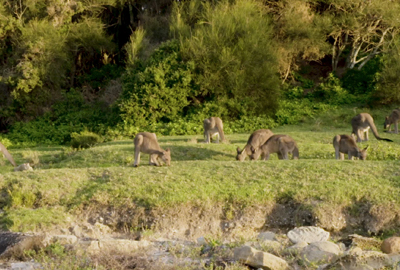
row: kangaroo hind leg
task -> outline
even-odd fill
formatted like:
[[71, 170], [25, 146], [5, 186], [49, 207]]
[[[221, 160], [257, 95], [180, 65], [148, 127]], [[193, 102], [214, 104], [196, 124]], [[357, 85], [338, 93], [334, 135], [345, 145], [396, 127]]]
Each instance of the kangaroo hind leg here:
[[143, 136], [141, 135], [137, 135], [134, 140], [135, 153], [134, 154], [134, 167], [137, 167], [139, 165], [140, 161], [140, 149], [143, 143]]

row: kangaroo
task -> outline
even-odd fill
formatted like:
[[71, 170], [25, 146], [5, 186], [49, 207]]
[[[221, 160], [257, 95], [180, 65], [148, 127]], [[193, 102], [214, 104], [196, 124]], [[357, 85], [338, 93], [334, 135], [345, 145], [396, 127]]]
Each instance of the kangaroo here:
[[277, 134], [279, 135], [274, 135], [269, 138], [263, 145], [258, 148], [252, 148], [252, 154], [250, 158], [256, 160], [261, 155], [263, 160], [269, 160], [270, 154], [277, 153], [279, 159], [285, 159], [285, 160], [289, 159], [287, 154], [291, 153], [294, 159], [299, 159], [299, 153], [297, 145], [295, 141], [290, 136], [282, 134]]
[[1, 143], [0, 144], [0, 152], [4, 153], [3, 154], [9, 161], [15, 168], [17, 165], [12, 156], [8, 151], [6, 147]]
[[385, 129], [390, 133], [391, 131], [391, 125], [394, 124], [394, 133], [397, 134], [398, 134], [398, 123], [400, 120], [400, 109], [394, 109], [390, 115], [385, 117], [384, 128]]
[[165, 150], [161, 149], [158, 143], [157, 138], [155, 133], [141, 132], [136, 135], [134, 139], [135, 157], [134, 163], [134, 167], [138, 166], [140, 162], [140, 152], [145, 153], [150, 155], [149, 162], [150, 165], [161, 166], [157, 159], [161, 159], [168, 166], [170, 166], [171, 157], [170, 154], [170, 149]]
[[266, 142], [273, 134], [270, 129], [261, 129], [254, 131], [250, 136], [245, 147], [241, 150], [238, 146], [237, 151], [237, 153], [236, 160], [240, 161], [244, 161], [246, 157], [251, 155], [252, 154], [252, 150], [250, 149], [254, 148], [254, 149], [258, 148]]
[[344, 158], [344, 154], [348, 154], [348, 159], [351, 160], [355, 157], [360, 159], [361, 160], [366, 160], [368, 145], [365, 149], [360, 150], [355, 141], [353, 137], [348, 135], [336, 135], [333, 139], [333, 145], [335, 149], [335, 155], [336, 159], [340, 159], [343, 160]]
[[352, 134], [355, 134], [357, 137], [357, 142], [362, 142], [364, 137], [363, 134], [364, 132], [366, 137], [367, 138], [363, 141], [368, 141], [369, 137], [368, 136], [368, 131], [371, 127], [372, 132], [376, 138], [376, 139], [390, 142], [394, 142], [392, 140], [384, 138], [381, 138], [379, 135], [373, 119], [371, 115], [367, 113], [360, 113], [360, 114], [352, 118], [351, 122], [352, 128]]
[[209, 118], [204, 120], [203, 123], [204, 131], [205, 143], [210, 143], [211, 139], [212, 136], [217, 135], [217, 143], [219, 143], [219, 139], [220, 137], [223, 142], [225, 139], [223, 129], [223, 124], [222, 120], [218, 117], [211, 117]]
[[26, 163], [22, 164], [14, 168], [15, 173], [17, 171], [26, 171], [24, 170], [32, 171], [33, 169], [30, 165], [29, 163]]

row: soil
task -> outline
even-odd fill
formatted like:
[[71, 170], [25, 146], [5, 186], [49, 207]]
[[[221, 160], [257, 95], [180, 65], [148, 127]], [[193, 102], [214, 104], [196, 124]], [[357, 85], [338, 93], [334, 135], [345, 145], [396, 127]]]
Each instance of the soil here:
[[140, 233], [144, 231], [150, 231], [164, 238], [194, 240], [202, 236], [215, 236], [227, 239], [250, 238], [256, 236], [259, 232], [269, 230], [284, 232], [298, 226], [318, 226], [334, 234], [346, 234], [355, 232], [366, 235], [377, 235], [389, 231], [397, 230], [400, 224], [400, 210], [393, 205], [374, 205], [361, 203], [352, 205], [334, 205], [324, 202], [313, 201], [305, 204], [290, 202], [275, 203], [245, 207], [227, 207], [221, 204], [217, 205], [183, 205], [171, 207], [160, 207], [150, 208], [135, 206], [116, 208], [108, 206], [99, 206], [94, 209], [87, 209], [83, 211], [85, 220], [92, 224], [98, 222], [106, 225], [116, 232], [134, 231]]

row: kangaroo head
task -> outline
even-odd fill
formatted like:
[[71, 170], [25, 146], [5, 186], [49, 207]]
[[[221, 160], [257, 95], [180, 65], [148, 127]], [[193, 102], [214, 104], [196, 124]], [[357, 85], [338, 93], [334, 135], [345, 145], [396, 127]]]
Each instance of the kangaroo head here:
[[258, 147], [257, 149], [252, 146], [251, 145], [251, 149], [250, 147], [252, 154], [250, 156], [250, 160], [257, 160], [259, 157], [261, 152], [260, 152]]
[[246, 157], [245, 148], [242, 150], [241, 151], [239, 147], [237, 147], [237, 153], [236, 160], [240, 161], [244, 161]]
[[369, 146], [368, 146], [363, 149], [359, 151], [358, 156], [360, 160], [366, 160], [367, 156], [367, 150]]
[[388, 116], [386, 116], [385, 119], [384, 125], [384, 129], [388, 129], [390, 125], [390, 120]]
[[161, 158], [166, 165], [169, 166], [170, 166], [171, 158], [170, 154], [170, 150], [169, 148], [167, 149], [166, 150], [162, 152]]

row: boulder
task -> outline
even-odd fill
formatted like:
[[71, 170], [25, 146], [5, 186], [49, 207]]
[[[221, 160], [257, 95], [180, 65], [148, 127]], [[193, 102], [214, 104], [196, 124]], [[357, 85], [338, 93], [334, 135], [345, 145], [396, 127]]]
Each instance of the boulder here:
[[308, 246], [308, 243], [303, 241], [304, 242], [299, 242], [294, 245], [289, 247], [285, 249], [285, 252], [289, 254], [296, 255], [300, 253], [304, 248]]
[[391, 237], [386, 239], [382, 242], [381, 249], [383, 252], [388, 254], [395, 253], [400, 253], [400, 237]]
[[287, 233], [288, 238], [294, 243], [303, 242], [311, 243], [316, 242], [326, 241], [328, 240], [330, 236], [329, 232], [326, 231], [321, 228], [312, 226], [306, 226], [302, 227], [299, 227], [292, 230]]
[[260, 251], [253, 248], [249, 246], [243, 246], [234, 249], [234, 258], [235, 260], [255, 268], [258, 268], [266, 270], [283, 270], [290, 269], [288, 263], [284, 260], [272, 254], [265, 252]]
[[300, 254], [302, 259], [306, 262], [308, 263], [312, 263], [329, 262], [337, 258], [341, 251], [340, 252], [340, 247], [334, 243], [327, 241], [321, 241], [319, 242], [314, 242], [302, 249]]
[[261, 241], [268, 240], [274, 241], [278, 240], [276, 238], [276, 234], [272, 232], [268, 231], [264, 232], [261, 232], [257, 237], [257, 239]]
[[112, 252], [119, 253], [130, 253], [133, 251], [149, 247], [151, 242], [145, 241], [139, 241], [124, 239], [102, 239], [100, 240], [89, 240], [79, 241], [75, 248], [79, 251], [84, 251], [90, 254], [97, 254], [105, 252], [106, 253]]
[[334, 262], [326, 266], [324, 269], [329, 269], [358, 270], [363, 270], [382, 269], [386, 267], [391, 267], [394, 265], [388, 255], [380, 252], [374, 251], [364, 251], [357, 247], [352, 249], [344, 256], [340, 258]]
[[7, 232], [0, 232], [0, 259], [9, 258], [13, 257], [16, 258], [20, 258], [24, 257], [25, 251], [32, 249], [38, 249], [44, 247], [43, 240], [45, 236], [39, 235], [33, 235], [17, 233]]

